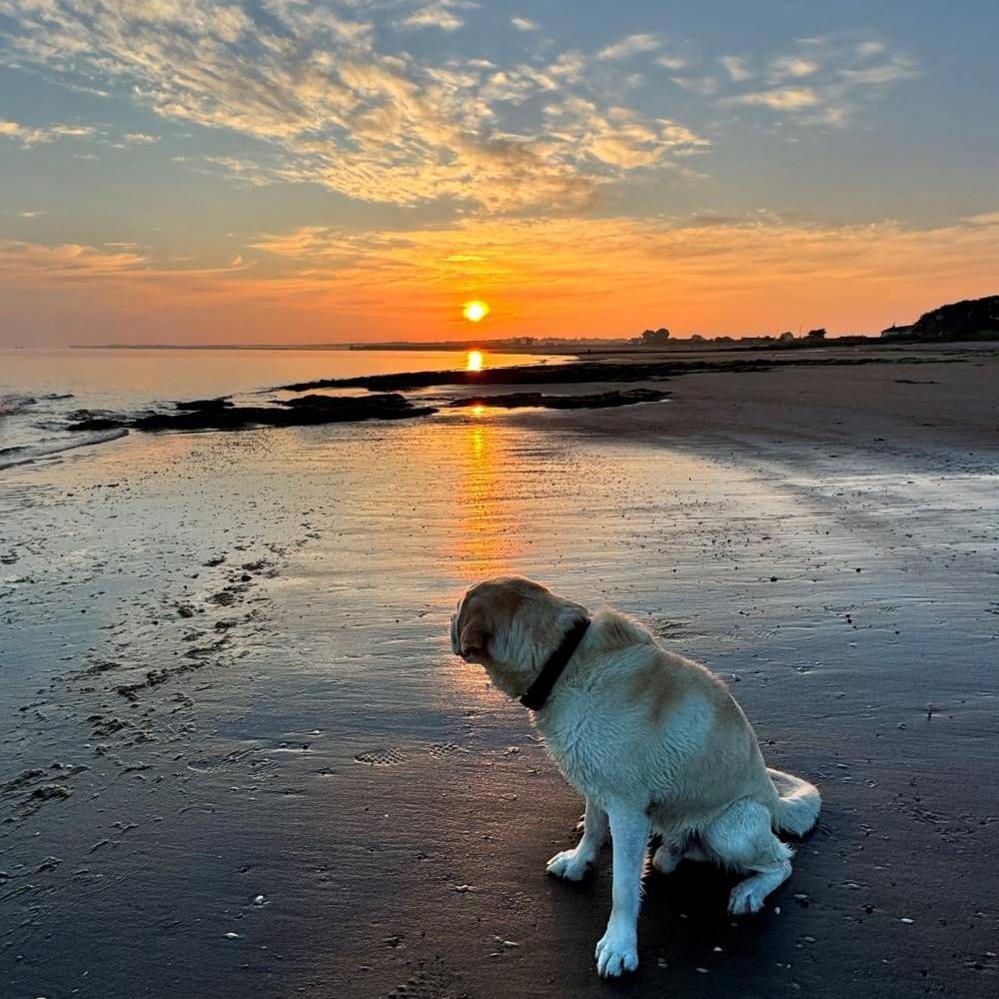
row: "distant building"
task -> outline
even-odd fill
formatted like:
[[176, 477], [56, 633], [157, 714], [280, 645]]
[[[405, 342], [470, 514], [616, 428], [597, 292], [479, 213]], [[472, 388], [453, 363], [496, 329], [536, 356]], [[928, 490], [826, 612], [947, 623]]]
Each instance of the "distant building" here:
[[894, 325], [882, 330], [880, 336], [884, 339], [890, 339], [894, 337], [903, 337], [912, 335], [913, 325], [901, 326]]

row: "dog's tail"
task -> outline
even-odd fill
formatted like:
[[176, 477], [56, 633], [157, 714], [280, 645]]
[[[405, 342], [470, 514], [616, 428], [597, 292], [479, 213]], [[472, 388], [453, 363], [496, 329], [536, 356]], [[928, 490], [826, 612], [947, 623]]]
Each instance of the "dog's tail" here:
[[778, 830], [801, 836], [808, 832], [816, 823], [821, 806], [821, 799], [818, 788], [803, 779], [768, 767], [768, 773], [779, 795], [778, 801], [773, 809], [773, 821]]

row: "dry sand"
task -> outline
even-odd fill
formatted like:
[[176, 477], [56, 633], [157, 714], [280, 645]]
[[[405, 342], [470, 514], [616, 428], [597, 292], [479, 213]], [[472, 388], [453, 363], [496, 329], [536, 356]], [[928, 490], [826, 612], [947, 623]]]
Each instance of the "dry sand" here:
[[[672, 401], [608, 412], [448, 413], [413, 425], [130, 438], [52, 466], [11, 470], [0, 493], [0, 656], [8, 695], [0, 706], [5, 761], [0, 832], [0, 992], [8, 996], [425, 997], [726, 995], [986, 996], [997, 987], [997, 636], [999, 629], [999, 361], [982, 349], [958, 363], [783, 370], [745, 375], [701, 374], [671, 380]], [[589, 604], [605, 599], [644, 618], [670, 646], [702, 659], [727, 678], [756, 726], [768, 761], [817, 781], [826, 801], [818, 830], [799, 847], [794, 875], [759, 918], [732, 920], [723, 911], [731, 876], [689, 863], [669, 878], [651, 875], [640, 925], [640, 973], [615, 987], [596, 980], [591, 955], [609, 909], [609, 870], [576, 887], [545, 878], [544, 859], [573, 842], [580, 804], [535, 740], [526, 715], [447, 652], [446, 616], [468, 580], [509, 569], [536, 575]]]

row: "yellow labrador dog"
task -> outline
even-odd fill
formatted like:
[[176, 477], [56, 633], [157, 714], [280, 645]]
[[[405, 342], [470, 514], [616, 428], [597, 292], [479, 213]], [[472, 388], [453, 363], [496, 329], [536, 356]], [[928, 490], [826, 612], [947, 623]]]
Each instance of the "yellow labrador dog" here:
[[578, 847], [553, 856], [546, 867], [552, 876], [581, 880], [611, 833], [613, 870], [612, 910], [605, 934], [595, 947], [598, 974], [612, 977], [637, 968], [637, 923], [646, 850], [652, 832], [663, 837], [652, 863], [662, 873], [671, 873], [684, 857], [711, 861], [749, 875], [730, 892], [729, 911], [736, 915], [760, 911], [767, 896], [791, 875], [791, 851], [775, 834], [775, 830], [803, 836], [816, 822], [820, 807], [819, 791], [807, 781], [766, 767], [752, 727], [724, 684], [704, 667], [660, 647], [648, 629], [612, 608], [593, 613], [526, 578], [501, 577], [478, 583], [464, 594], [451, 621], [451, 648], [466, 661], [483, 665], [496, 686], [532, 709], [536, 726], [565, 777], [586, 796], [584, 831]]

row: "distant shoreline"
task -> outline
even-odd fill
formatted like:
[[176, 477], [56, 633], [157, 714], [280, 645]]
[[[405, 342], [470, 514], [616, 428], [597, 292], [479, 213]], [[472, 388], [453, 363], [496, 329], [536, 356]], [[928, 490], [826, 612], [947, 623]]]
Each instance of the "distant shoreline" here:
[[593, 349], [609, 352], [617, 352], [635, 346], [609, 340], [595, 348], [572, 343], [553, 345], [514, 345], [485, 341], [472, 341], [466, 344], [450, 343], [364, 344], [293, 344], [289, 345], [269, 344], [98, 344], [69, 344], [68, 350], [121, 350], [125, 351], [186, 350], [209, 351], [391, 351], [426, 352], [465, 352], [476, 349], [509, 354], [574, 354]]
[[647, 346], [616, 339], [575, 341], [569, 340], [555, 343], [513, 344], [497, 341], [474, 340], [465, 342], [390, 343], [300, 344], [283, 345], [275, 344], [70, 344], [68, 350], [102, 350], [143, 351], [167, 350], [228, 351], [346, 351], [453, 352], [460, 353], [477, 350], [509, 354], [581, 355], [586, 354], [650, 356], [656, 354], [689, 351], [713, 351], [787, 349], [833, 346], [841, 347], [882, 344], [886, 342], [874, 337], [845, 336], [815, 343], [796, 342], [792, 344], [760, 343], [748, 337], [745, 343], [738, 340], [723, 342], [702, 342], [679, 338], [666, 345]]
[[672, 355], [735, 352], [772, 352], [781, 353], [822, 349], [943, 347], [952, 348], [986, 344], [999, 340], [999, 334], [986, 332], [976, 336], [934, 337], [901, 336], [886, 337], [851, 334], [813, 339], [805, 337], [787, 341], [771, 340], [762, 341], [754, 336], [737, 339], [695, 340], [678, 338], [659, 344], [638, 344], [631, 340], [611, 339], [568, 340], [527, 344], [482, 340], [417, 343], [405, 342], [294, 344], [69, 344], [70, 350], [147, 351], [302, 351], [325, 352], [332, 351], [385, 352], [464, 353], [475, 350], [504, 354], [545, 355], [576, 357], [587, 356], [652, 358]]

